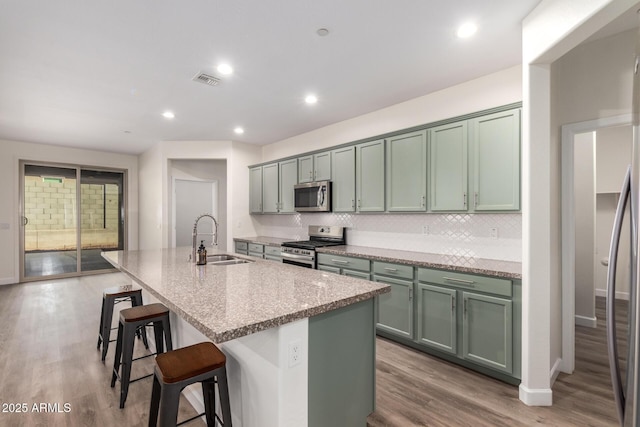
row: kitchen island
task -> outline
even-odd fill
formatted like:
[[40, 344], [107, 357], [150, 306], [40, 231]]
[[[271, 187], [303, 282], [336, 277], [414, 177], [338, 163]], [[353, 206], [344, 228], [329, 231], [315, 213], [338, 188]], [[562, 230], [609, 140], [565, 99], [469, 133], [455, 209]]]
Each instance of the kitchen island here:
[[[190, 248], [107, 252], [102, 255], [118, 269], [128, 275], [145, 290], [146, 301], [159, 300], [172, 311], [172, 330], [176, 348], [207, 339], [217, 343], [226, 354], [233, 422], [237, 426], [288, 426], [365, 425], [367, 415], [375, 409], [375, 326], [373, 297], [389, 291], [389, 286], [358, 279], [237, 255], [233, 256], [251, 261], [243, 264], [198, 266], [188, 261]], [[188, 389], [185, 393], [196, 409], [202, 409], [201, 398]]]

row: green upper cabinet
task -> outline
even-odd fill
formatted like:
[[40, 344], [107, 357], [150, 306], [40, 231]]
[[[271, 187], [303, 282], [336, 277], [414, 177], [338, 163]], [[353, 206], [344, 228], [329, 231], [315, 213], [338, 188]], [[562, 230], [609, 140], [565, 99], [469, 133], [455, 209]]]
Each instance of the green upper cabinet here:
[[[298, 170], [298, 159], [292, 159], [284, 161], [261, 166], [261, 195], [262, 213], [294, 213], [294, 201], [293, 186], [297, 184]], [[256, 173], [256, 184], [258, 178]], [[254, 197], [252, 192], [252, 203]], [[252, 183], [254, 178], [252, 173]], [[252, 190], [254, 188], [254, 184], [252, 184]], [[259, 195], [255, 195], [256, 199]]]
[[429, 129], [429, 157], [430, 207], [431, 211], [467, 211], [467, 169], [468, 165], [467, 154], [468, 128], [466, 120]]
[[298, 183], [313, 182], [313, 158], [312, 154], [307, 156], [301, 157], [298, 158]]
[[314, 181], [332, 180], [331, 159], [331, 151], [320, 153], [314, 154]]
[[250, 169], [250, 182], [249, 188], [250, 198], [249, 202], [250, 206], [250, 213], [262, 213], [262, 167], [255, 167]]
[[427, 207], [426, 199], [427, 181], [427, 134], [425, 130], [411, 133], [399, 135], [387, 139], [386, 148], [386, 195], [387, 211], [407, 212], [412, 211], [426, 211]]
[[279, 213], [294, 213], [294, 187], [298, 182], [298, 159], [291, 159], [279, 163]]
[[279, 166], [277, 162], [272, 164], [264, 165], [262, 168], [263, 172], [262, 179], [262, 191], [263, 213], [277, 213], [279, 210]]
[[298, 181], [301, 183], [327, 180], [331, 180], [332, 176], [331, 171], [331, 151], [324, 152], [298, 158]]
[[472, 176], [474, 199], [471, 205], [475, 211], [519, 210], [520, 206], [520, 109], [515, 109], [483, 116], [470, 121], [470, 143], [473, 157]]
[[332, 185], [332, 206], [334, 212], [355, 212], [355, 179], [356, 175], [355, 170], [356, 164], [355, 160], [356, 156], [355, 150], [355, 146], [350, 146], [338, 149], [332, 151], [331, 156], [333, 174]]
[[356, 207], [358, 212], [383, 212], [385, 209], [385, 140], [378, 140], [356, 145]]

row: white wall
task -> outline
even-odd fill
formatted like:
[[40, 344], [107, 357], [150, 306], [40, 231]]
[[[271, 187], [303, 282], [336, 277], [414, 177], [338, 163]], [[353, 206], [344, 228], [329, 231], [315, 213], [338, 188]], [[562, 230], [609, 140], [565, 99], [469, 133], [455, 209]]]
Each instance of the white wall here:
[[78, 165], [123, 169], [127, 171], [128, 189], [127, 243], [129, 249], [137, 249], [138, 245], [138, 164], [136, 156], [89, 150], [85, 150], [55, 146], [13, 141], [0, 141], [0, 179], [3, 183], [0, 189], [0, 197], [3, 201], [0, 205], [0, 224], [8, 224], [8, 229], [0, 227], [0, 284], [18, 283], [19, 279], [19, 246], [20, 230], [19, 203], [19, 160], [49, 162]]
[[575, 249], [575, 309], [576, 323], [587, 325], [595, 322], [595, 296], [594, 273], [595, 223], [595, 136], [595, 131], [582, 134], [577, 134], [574, 139], [574, 175]]
[[171, 221], [171, 176], [170, 161], [196, 159], [201, 160], [226, 160], [226, 223], [220, 225], [226, 235], [226, 248], [232, 248], [232, 236], [255, 235], [256, 231], [249, 214], [248, 199], [248, 165], [260, 162], [260, 147], [231, 141], [162, 141], [140, 156], [140, 183], [141, 203], [147, 211], [140, 223], [140, 248], [160, 248], [169, 246]]
[[263, 146], [262, 155], [264, 162], [298, 154], [303, 152], [317, 150], [386, 133], [500, 106], [522, 101], [522, 78], [520, 65], [495, 73], [382, 109], [274, 143]]

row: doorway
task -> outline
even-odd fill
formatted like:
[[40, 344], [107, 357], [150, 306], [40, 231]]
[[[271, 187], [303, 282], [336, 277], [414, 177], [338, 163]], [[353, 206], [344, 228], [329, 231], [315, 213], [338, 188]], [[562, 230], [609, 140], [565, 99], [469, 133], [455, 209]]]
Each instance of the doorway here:
[[20, 203], [22, 223], [20, 238], [20, 281], [28, 281], [110, 271], [114, 268], [100, 256], [103, 250], [122, 250], [125, 246], [125, 171], [101, 170], [81, 166], [22, 162], [20, 164]]
[[[584, 218], [583, 212], [578, 211], [586, 205], [579, 207], [578, 200], [581, 196], [576, 189], [576, 182], [579, 178], [581, 165], [576, 161], [577, 145], [592, 138], [594, 144], [592, 151], [592, 170], [595, 171], [595, 163], [597, 155], [596, 144], [598, 143], [594, 133], [631, 125], [631, 115], [613, 117], [566, 125], [562, 127], [562, 292], [562, 359], [559, 366], [559, 371], [572, 374], [575, 366], [575, 323], [591, 326], [595, 326], [595, 295], [603, 292], [598, 290], [598, 276], [604, 267], [600, 265], [603, 258], [608, 257], [608, 247], [602, 247], [602, 230], [598, 233], [595, 221], [603, 221], [602, 210], [618, 190], [604, 190], [604, 188], [617, 188], [622, 183], [623, 169], [618, 180], [616, 173], [609, 173], [603, 176], [611, 178], [611, 182], [605, 185], [592, 177], [592, 205], [587, 207], [592, 215], [591, 224], [585, 227], [591, 227], [592, 235], [585, 240], [589, 242], [588, 254], [582, 254], [582, 259], [578, 260], [580, 250], [584, 249], [584, 236], [577, 237], [577, 230], [585, 225], [580, 223]], [[576, 316], [576, 304], [585, 304], [592, 308], [593, 314]], [[580, 281], [586, 276], [591, 283], [585, 287], [579, 288], [577, 268], [581, 269]], [[585, 264], [584, 259], [588, 256], [592, 257]], [[583, 247], [578, 250], [578, 243]]]
[[[173, 229], [174, 231], [172, 239], [173, 247], [186, 246], [192, 246], [192, 233], [195, 219], [202, 214], [208, 213], [219, 219], [218, 210], [218, 181], [200, 181], [181, 179], [174, 179], [174, 215], [175, 221]], [[199, 226], [199, 232], [203, 233], [201, 240], [205, 240], [205, 246], [210, 246], [213, 241], [213, 225], [211, 221], [203, 221]]]

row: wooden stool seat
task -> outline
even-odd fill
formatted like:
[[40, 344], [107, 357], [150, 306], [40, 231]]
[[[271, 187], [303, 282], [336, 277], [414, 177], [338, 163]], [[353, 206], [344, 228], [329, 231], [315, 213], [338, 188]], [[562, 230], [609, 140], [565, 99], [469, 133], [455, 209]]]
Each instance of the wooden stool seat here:
[[[160, 354], [156, 356], [156, 362], [149, 415], [149, 427], [174, 427], [205, 415], [207, 426], [212, 427], [220, 425], [224, 427], [232, 427], [229, 392], [226, 368], [226, 356], [212, 342], [203, 342], [197, 344]], [[185, 387], [198, 382], [202, 385], [205, 412], [182, 422], [177, 424], [180, 394]], [[222, 413], [222, 420], [216, 412], [216, 385], [220, 401], [220, 409]]]
[[135, 293], [142, 290], [141, 288], [130, 285], [121, 285], [115, 287], [105, 288], [103, 291], [103, 298], [108, 296], [113, 297], [121, 297], [130, 296]]
[[122, 310], [121, 309], [120, 316], [121, 320], [128, 323], [141, 321], [153, 318], [164, 315], [169, 313], [167, 307], [160, 303], [152, 303], [154, 304], [142, 305]]
[[156, 362], [162, 377], [162, 381], [166, 383], [176, 383], [217, 369], [225, 365], [226, 361], [226, 357], [212, 342], [203, 342], [197, 344], [175, 350], [171, 352], [161, 354], [156, 357]]

